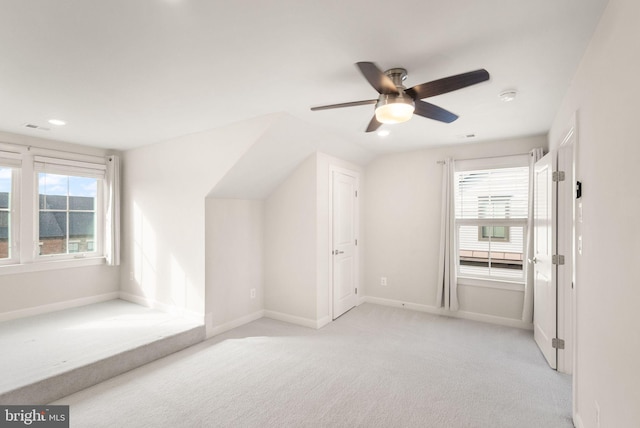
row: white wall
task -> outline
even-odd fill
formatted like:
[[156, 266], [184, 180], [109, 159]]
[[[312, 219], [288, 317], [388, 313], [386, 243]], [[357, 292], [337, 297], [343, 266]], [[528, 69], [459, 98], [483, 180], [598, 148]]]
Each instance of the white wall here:
[[121, 290], [135, 301], [143, 300], [153, 306], [181, 311], [199, 317], [207, 314], [211, 317], [211, 309], [205, 307], [205, 197], [215, 185], [270, 125], [277, 116], [271, 115], [209, 131], [191, 135], [125, 152], [123, 162], [123, 207], [122, 220], [123, 238], [121, 280]]
[[[556, 149], [573, 115], [577, 110], [577, 179], [583, 182], [583, 223], [577, 223], [577, 233], [583, 236], [583, 254], [576, 257], [577, 356], [574, 374], [577, 417], [578, 425], [587, 428], [640, 426], [640, 366], [636, 358], [640, 353], [640, 335], [638, 331], [638, 303], [640, 299], [640, 272], [637, 267], [640, 250], [640, 228], [638, 222], [640, 199], [636, 176], [640, 161], [640, 146], [637, 127], [638, 105], [640, 90], [637, 80], [640, 75], [640, 53], [638, 49], [640, 4], [637, 0], [610, 0], [555, 120], [550, 135], [550, 146]], [[596, 404], [600, 409], [600, 425], [596, 421]]]
[[316, 244], [317, 193], [316, 186], [316, 156], [312, 155], [300, 164], [296, 170], [266, 199], [264, 209], [265, 247], [265, 298], [264, 302], [266, 310], [314, 321], [317, 317], [316, 296], [317, 269]]
[[[252, 316], [264, 309], [263, 263], [263, 237], [264, 233], [263, 222], [263, 200], [240, 200], [207, 198], [206, 203], [206, 297], [207, 307], [211, 309], [211, 327], [215, 329], [237, 320]], [[250, 297], [250, 289], [255, 289], [255, 298]]]
[[[267, 315], [313, 327], [320, 327], [330, 320], [330, 203], [330, 165], [353, 170], [362, 174], [362, 168], [349, 162], [321, 153], [313, 153], [303, 161], [284, 179], [278, 179], [279, 185], [263, 200], [225, 199], [211, 197], [206, 200], [206, 301], [212, 315], [212, 334], [254, 317], [264, 308]], [[232, 194], [246, 194], [248, 190], [238, 187], [239, 180], [229, 182], [225, 176], [226, 188], [235, 188]], [[250, 288], [256, 288], [256, 299], [250, 299]], [[265, 150], [259, 145], [254, 145], [251, 150]], [[285, 158], [279, 164], [287, 163]]]
[[[8, 319], [80, 305], [115, 297], [119, 288], [119, 267], [112, 267], [104, 265], [95, 265], [80, 267], [43, 270], [23, 273], [3, 274], [0, 266], [0, 319]], [[67, 151], [73, 153], [97, 156], [106, 156], [117, 152], [98, 148], [81, 146], [45, 139], [0, 132], [0, 143], [5, 143], [23, 146], [28, 146]]]
[[[448, 157], [466, 159], [526, 153], [535, 147], [545, 147], [547, 143], [544, 135], [526, 138], [437, 148], [388, 155], [377, 158], [367, 165], [365, 184], [367, 192], [364, 202], [364, 222], [366, 270], [363, 284], [366, 295], [376, 298], [422, 305], [432, 308], [436, 306], [438, 261], [440, 232], [442, 166], [436, 163]], [[460, 311], [519, 320], [522, 314], [524, 292], [469, 286], [459, 286]], [[388, 286], [380, 286], [380, 277], [388, 277]]]

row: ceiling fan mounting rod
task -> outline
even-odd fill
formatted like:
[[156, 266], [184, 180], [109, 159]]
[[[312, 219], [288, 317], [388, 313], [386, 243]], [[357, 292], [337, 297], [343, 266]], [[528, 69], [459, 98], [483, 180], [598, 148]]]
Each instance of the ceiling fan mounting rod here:
[[406, 69], [402, 68], [392, 68], [385, 71], [384, 74], [390, 78], [393, 82], [396, 87], [404, 88], [403, 83], [406, 79], [408, 74]]

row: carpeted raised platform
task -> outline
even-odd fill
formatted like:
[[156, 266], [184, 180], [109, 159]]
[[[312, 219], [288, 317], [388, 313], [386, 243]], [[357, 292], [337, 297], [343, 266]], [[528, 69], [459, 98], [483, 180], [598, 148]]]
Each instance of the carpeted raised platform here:
[[120, 300], [113, 300], [107, 302], [15, 320], [0, 322], [0, 404], [46, 404], [205, 340], [205, 327], [189, 320]]

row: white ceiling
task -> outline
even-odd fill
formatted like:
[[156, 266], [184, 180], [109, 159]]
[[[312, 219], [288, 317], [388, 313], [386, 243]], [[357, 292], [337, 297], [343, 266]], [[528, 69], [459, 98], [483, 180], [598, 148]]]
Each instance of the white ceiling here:
[[[395, 0], [282, 0], [229, 2], [206, 0], [0, 0], [0, 130], [105, 148], [128, 149], [238, 122], [260, 115], [284, 112], [321, 129], [317, 131], [341, 137], [376, 153], [438, 145], [538, 134], [547, 132], [607, 0]], [[491, 81], [427, 100], [462, 116], [454, 124], [444, 124], [419, 117], [400, 125], [388, 126], [392, 134], [385, 138], [363, 132], [374, 111], [371, 105], [311, 113], [310, 106], [377, 98], [376, 93], [353, 65], [358, 61], [373, 61], [383, 69], [400, 66], [409, 70], [406, 87], [483, 67], [491, 73]], [[513, 88], [520, 93], [515, 101], [503, 104], [497, 96], [501, 91]], [[50, 117], [68, 121], [64, 128], [47, 124]], [[48, 127], [49, 131], [24, 128], [26, 122]], [[460, 137], [467, 134], [477, 135], [471, 140]]]

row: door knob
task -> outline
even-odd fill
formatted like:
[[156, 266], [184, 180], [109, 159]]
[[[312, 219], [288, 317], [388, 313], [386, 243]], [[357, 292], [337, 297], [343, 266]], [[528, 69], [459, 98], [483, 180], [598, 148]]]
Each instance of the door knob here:
[[532, 259], [528, 259], [528, 261], [530, 264], [534, 264], [538, 262], [537, 258], [535, 257]]
[[334, 255], [343, 254], [344, 252], [345, 251], [334, 250], [333, 253]]

